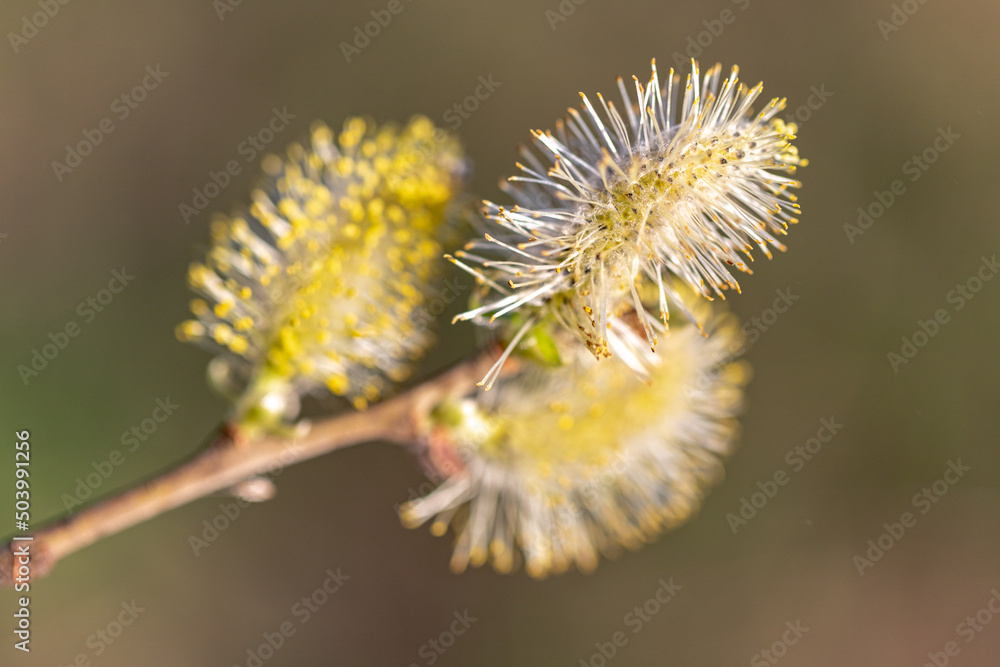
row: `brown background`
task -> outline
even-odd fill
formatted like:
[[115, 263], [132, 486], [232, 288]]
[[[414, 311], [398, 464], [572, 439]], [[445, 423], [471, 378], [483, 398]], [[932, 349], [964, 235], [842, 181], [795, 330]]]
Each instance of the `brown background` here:
[[[496, 178], [512, 171], [516, 144], [575, 104], [577, 91], [614, 93], [614, 75], [647, 77], [650, 56], [663, 67], [727, 7], [737, 18], [706, 46], [702, 64], [739, 62], [744, 78], [798, 107], [821, 84], [834, 95], [801, 126], [799, 146], [813, 164], [803, 171], [802, 222], [789, 237], [790, 252], [761, 263], [729, 305], [745, 320], [762, 314], [782, 288], [801, 297], [749, 351], [755, 370], [740, 450], [727, 467], [728, 477], [693, 522], [638, 553], [602, 565], [594, 576], [571, 574], [540, 583], [487, 570], [454, 576], [447, 571], [449, 541], [401, 528], [392, 508], [424, 481], [406, 452], [384, 444], [365, 445], [283, 472], [276, 500], [251, 508], [197, 558], [187, 542], [222, 499], [206, 499], [96, 545], [66, 561], [33, 588], [33, 651], [29, 658], [11, 650], [12, 593], [0, 593], [0, 664], [62, 665], [84, 652], [98, 665], [234, 665], [290, 615], [291, 605], [323, 583], [325, 569], [340, 567], [351, 579], [267, 665], [426, 665], [418, 651], [466, 608], [477, 620], [436, 665], [578, 665], [625, 625], [622, 618], [670, 576], [684, 588], [611, 662], [623, 665], [743, 665], [781, 636], [785, 622], [800, 620], [810, 631], [780, 662], [787, 665], [919, 665], [953, 639], [962, 647], [952, 665], [992, 665], [1000, 651], [1000, 619], [966, 644], [954, 632], [964, 618], [982, 608], [1000, 581], [1000, 511], [996, 351], [1000, 283], [989, 283], [962, 311], [954, 312], [945, 295], [1000, 248], [997, 199], [998, 93], [996, 85], [1000, 7], [986, 0], [929, 1], [886, 41], [875, 23], [892, 13], [891, 2], [679, 2], [587, 0], [553, 31], [544, 13], [558, 3], [404, 0], [404, 10], [349, 64], [339, 47], [386, 2], [245, 2], [220, 21], [209, 0], [175, 2], [70, 2], [18, 52], [0, 43], [0, 234], [2, 361], [0, 413], [8, 442], [16, 429], [31, 429], [34, 521], [62, 513], [60, 497], [119, 445], [120, 434], [152, 413], [155, 399], [169, 396], [181, 408], [100, 487], [100, 494], [121, 488], [190, 453], [217, 423], [225, 408], [202, 381], [207, 354], [174, 341], [172, 327], [186, 315], [185, 270], [207, 243], [207, 212], [185, 225], [177, 208], [267, 122], [274, 106], [297, 116], [271, 147], [303, 137], [315, 117], [338, 126], [348, 114], [370, 114], [381, 121], [423, 112], [437, 121], [489, 74], [502, 84], [459, 129], [476, 166], [473, 187], [481, 197], [497, 198]], [[910, 499], [957, 458], [973, 469], [862, 578], [851, 559], [912, 504]], [[74, 171], [58, 183], [50, 164], [106, 115], [112, 101], [158, 63], [170, 76]], [[26, 387], [15, 370], [92, 295], [122, 266], [137, 278]], [[765, 480], [832, 415], [845, 427], [737, 536], [725, 520]], [[962, 137], [863, 235], [850, 244], [842, 227], [902, 174], [903, 164], [949, 126]], [[940, 307], [953, 317], [910, 363], [894, 373], [885, 356]], [[88, 636], [114, 619], [121, 602], [134, 600], [146, 610], [101, 657], [86, 646]], [[444, 340], [425, 373], [474, 349], [470, 327], [443, 327]], [[245, 168], [211, 205], [224, 210], [245, 201], [257, 167]], [[0, 32], [16, 30], [37, 4], [15, 0], [0, 7]], [[0, 508], [10, 506], [11, 446], [0, 466]]]

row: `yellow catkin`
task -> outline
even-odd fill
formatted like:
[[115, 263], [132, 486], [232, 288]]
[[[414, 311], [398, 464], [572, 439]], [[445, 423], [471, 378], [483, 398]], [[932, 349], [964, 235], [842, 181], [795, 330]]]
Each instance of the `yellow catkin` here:
[[[737, 359], [743, 344], [734, 318], [713, 314], [707, 303], [694, 308], [705, 323], [706, 338], [694, 325], [678, 326], [655, 355], [646, 348], [649, 373], [643, 378], [619, 359], [597, 361], [580, 346], [557, 367], [526, 363], [518, 374], [500, 379], [492, 393], [451, 402], [439, 408], [433, 442], [438, 452], [449, 449], [462, 463], [441, 471], [447, 480], [428, 496], [402, 505], [403, 524], [411, 527], [431, 521], [433, 534], [441, 534], [450, 521], [458, 535], [451, 565], [457, 571], [491, 561], [499, 572], [507, 572], [520, 560], [533, 578], [561, 572], [574, 565], [584, 572], [595, 569], [600, 554], [614, 554], [617, 548], [638, 548], [691, 516], [711, 482], [719, 476], [722, 460], [731, 449], [748, 371]], [[631, 332], [634, 342], [642, 346], [641, 333]]]
[[[215, 217], [211, 225], [213, 245], [205, 261], [191, 265], [188, 283], [202, 296], [190, 305], [195, 318], [177, 327], [178, 339], [203, 343], [220, 351], [236, 376], [250, 379], [242, 400], [243, 412], [250, 413], [264, 403], [262, 391], [272, 396], [266, 404], [281, 406], [305, 393], [322, 387], [362, 408], [378, 398], [407, 373], [432, 340], [423, 323], [431, 318], [414, 318], [428, 301], [438, 270], [438, 260], [450, 235], [466, 167], [458, 140], [421, 116], [402, 126], [378, 126], [364, 118], [349, 118], [338, 134], [319, 122], [313, 126], [308, 145], [291, 144], [284, 159], [269, 154], [262, 162], [265, 177], [244, 215]], [[274, 401], [276, 392], [288, 400]]]
[[[469, 261], [455, 261], [483, 285], [478, 307], [460, 315], [460, 319], [511, 317], [555, 322], [576, 337], [599, 359], [615, 355], [608, 333], [609, 319], [634, 310], [649, 347], [655, 349], [662, 338], [656, 324], [667, 321], [670, 308], [685, 310], [676, 293], [683, 286], [710, 300], [740, 289], [736, 274], [749, 271], [748, 260], [754, 247], [770, 258], [772, 249], [785, 250], [779, 239], [798, 220], [799, 206], [789, 189], [802, 186], [792, 175], [807, 163], [792, 144], [797, 127], [776, 117], [786, 102], [775, 98], [757, 113], [752, 109], [763, 87], [740, 84], [735, 66], [724, 79], [721, 64], [702, 72], [695, 60], [686, 78], [670, 71], [662, 82], [654, 60], [649, 81], [620, 82], [621, 108], [600, 96], [595, 103], [581, 93], [582, 105], [552, 131], [533, 131], [533, 147], [522, 150], [521, 174], [501, 185], [513, 203], [503, 205], [485, 201], [484, 213], [496, 223], [489, 236], [469, 242]], [[505, 261], [513, 248], [517, 250], [518, 276], [511, 280], [511, 263]]]

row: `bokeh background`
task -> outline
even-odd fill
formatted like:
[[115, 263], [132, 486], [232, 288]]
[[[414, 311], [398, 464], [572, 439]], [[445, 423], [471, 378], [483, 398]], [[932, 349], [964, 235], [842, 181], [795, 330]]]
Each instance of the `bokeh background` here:
[[[7, 443], [0, 469], [0, 507], [12, 506], [13, 432], [31, 429], [34, 523], [63, 513], [62, 496], [120, 445], [119, 438], [168, 396], [180, 408], [100, 486], [99, 495], [128, 486], [196, 450], [226, 408], [204, 385], [205, 353], [175, 341], [172, 328], [186, 316], [185, 269], [207, 244], [209, 210], [186, 223], [177, 209], [231, 158], [241, 160], [242, 173], [212, 201], [211, 210], [227, 210], [244, 202], [258, 170], [238, 153], [239, 144], [266, 125], [275, 106], [295, 116], [268, 148], [304, 138], [310, 121], [368, 113], [380, 121], [425, 113], [437, 122], [489, 75], [501, 84], [458, 129], [475, 164], [473, 190], [493, 200], [530, 128], [549, 128], [582, 91], [613, 93], [616, 74], [646, 79], [651, 56], [665, 69], [701, 38], [701, 63], [739, 63], [743, 79], [789, 101], [788, 118], [822, 86], [829, 97], [801, 117], [799, 147], [812, 164], [801, 172], [803, 219], [787, 240], [791, 251], [756, 265], [729, 307], [747, 321], [764, 315], [781, 289], [800, 298], [762, 333], [748, 355], [755, 368], [739, 451], [696, 519], [643, 550], [603, 564], [590, 576], [572, 573], [542, 582], [480, 570], [456, 576], [448, 572], [449, 540], [401, 528], [393, 508], [426, 481], [405, 451], [383, 443], [361, 446], [282, 471], [275, 500], [250, 508], [196, 558], [187, 539], [219, 512], [220, 496], [199, 501], [73, 555], [32, 588], [33, 637], [30, 657], [12, 649], [13, 592], [0, 591], [0, 664], [69, 665], [81, 653], [95, 665], [247, 665], [248, 654], [338, 567], [351, 578], [265, 665], [429, 665], [428, 644], [466, 610], [476, 620], [435, 665], [601, 665], [597, 644], [623, 629], [629, 637], [609, 665], [768, 665], [760, 654], [798, 620], [809, 631], [780, 660], [784, 665], [922, 665], [953, 640], [961, 650], [948, 665], [994, 665], [1000, 650], [1000, 618], [967, 639], [956, 626], [983, 609], [1000, 582], [1000, 410], [996, 409], [1000, 280], [989, 282], [958, 312], [946, 296], [1000, 249], [998, 193], [1000, 6], [987, 0], [901, 3], [914, 12], [898, 30], [882, 33], [895, 8], [889, 0], [828, 3], [784, 0], [463, 2], [455, 0], [402, 0], [403, 11], [348, 63], [341, 46], [387, 2], [143, 1], [69, 2], [15, 52], [9, 34], [0, 48], [0, 234], [1, 419]], [[911, 498], [957, 460], [972, 468], [862, 577], [852, 559], [905, 511], [914, 511]], [[778, 470], [790, 471], [785, 453], [806, 442], [830, 416], [844, 428], [735, 536], [725, 517]], [[58, 182], [51, 163], [109, 115], [116, 128], [74, 171]], [[82, 332], [26, 387], [16, 369], [71, 320]], [[894, 371], [886, 358], [940, 307], [952, 317], [912, 361]], [[898, 178], [907, 191], [853, 244], [843, 228]], [[425, 375], [475, 349], [470, 327], [442, 325], [442, 344], [422, 369]], [[109, 105], [157, 65], [170, 74], [124, 121], [114, 117]], [[623, 619], [670, 577], [684, 589], [635, 635]], [[88, 324], [76, 310], [124, 266], [133, 282]], [[961, 137], [914, 183], [902, 169], [948, 127]], [[145, 611], [109, 646], [90, 638], [133, 600]], [[40, 6], [31, 0], [10, 0], [0, 6], [2, 33], [17, 31]]]

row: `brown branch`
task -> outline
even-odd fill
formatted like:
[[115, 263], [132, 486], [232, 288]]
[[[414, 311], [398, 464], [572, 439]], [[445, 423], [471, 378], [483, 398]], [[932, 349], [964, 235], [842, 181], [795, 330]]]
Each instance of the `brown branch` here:
[[9, 542], [0, 554], [0, 587], [13, 586], [17, 564], [13, 550], [19, 545], [29, 544], [31, 579], [47, 574], [59, 560], [104, 538], [192, 501], [229, 488], [251, 476], [306, 460], [337, 449], [364, 442], [383, 440], [405, 443], [415, 440], [417, 422], [432, 405], [444, 397], [474, 386], [496, 356], [485, 353], [460, 364], [404, 393], [377, 404], [365, 411], [340, 414], [312, 424], [293, 436], [269, 436], [253, 441], [243, 440], [230, 429], [224, 429], [209, 446], [190, 459], [148, 481], [46, 526], [33, 533], [31, 542]]

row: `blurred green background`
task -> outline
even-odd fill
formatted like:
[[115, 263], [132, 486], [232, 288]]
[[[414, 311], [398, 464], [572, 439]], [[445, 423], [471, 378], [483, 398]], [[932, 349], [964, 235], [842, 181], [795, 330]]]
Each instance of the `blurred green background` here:
[[[282, 472], [275, 500], [251, 507], [196, 558], [188, 540], [226, 499], [206, 498], [73, 555], [32, 587], [33, 637], [30, 657], [12, 649], [13, 592], [0, 591], [0, 664], [67, 665], [82, 653], [96, 665], [247, 665], [247, 650], [290, 619], [298, 629], [266, 665], [428, 665], [533, 665], [602, 665], [598, 645], [624, 629], [629, 637], [608, 665], [770, 665], [759, 652], [781, 639], [788, 621], [810, 628], [780, 660], [780, 665], [922, 665], [953, 640], [961, 651], [948, 664], [993, 665], [1000, 650], [1000, 618], [965, 639], [957, 626], [983, 608], [1000, 582], [1000, 505], [997, 388], [1000, 281], [989, 282], [959, 311], [946, 297], [1000, 249], [998, 189], [1000, 6], [986, 0], [902, 3], [917, 11], [895, 32], [879, 28], [894, 12], [892, 2], [809, 3], [775, 0], [693, 2], [570, 0], [539, 2], [402, 1], [402, 11], [348, 63], [341, 46], [387, 2], [245, 2], [224, 13], [209, 0], [146, 2], [69, 2], [25, 43], [0, 45], [1, 234], [2, 422], [9, 443], [15, 430], [31, 429], [34, 523], [63, 513], [61, 499], [167, 396], [180, 407], [97, 489], [100, 495], [125, 487], [190, 454], [217, 424], [226, 407], [204, 385], [205, 352], [175, 342], [172, 328], [186, 316], [185, 268], [208, 243], [208, 210], [186, 223], [177, 209], [232, 158], [244, 167], [209, 207], [225, 211], [244, 202], [258, 172], [238, 147], [267, 124], [275, 106], [295, 116], [268, 148], [303, 138], [311, 121], [368, 113], [380, 121], [425, 113], [438, 123], [489, 74], [501, 84], [458, 129], [475, 164], [474, 191], [498, 202], [497, 178], [512, 172], [516, 146], [577, 103], [577, 91], [615, 93], [614, 75], [646, 77], [654, 55], [663, 70], [700, 39], [702, 65], [739, 63], [745, 82], [765, 81], [764, 97], [788, 96], [790, 117], [821, 86], [831, 95], [801, 122], [799, 147], [812, 164], [801, 172], [803, 217], [774, 261], [759, 261], [729, 305], [744, 320], [765, 316], [780, 289], [800, 298], [763, 332], [748, 356], [755, 369], [739, 451], [727, 465], [728, 477], [690, 524], [588, 576], [572, 573], [542, 582], [480, 570], [449, 574], [450, 540], [400, 528], [394, 509], [425, 481], [406, 451], [378, 443], [340, 452]], [[862, 577], [853, 562], [903, 511], [915, 511], [911, 498], [957, 460], [972, 468]], [[790, 482], [734, 536], [725, 518], [779, 469], [792, 473]], [[81, 333], [26, 387], [16, 369], [70, 321], [81, 323]], [[51, 165], [106, 116], [115, 130], [60, 183]], [[894, 372], [886, 358], [941, 307], [952, 317], [911, 361]], [[843, 228], [898, 178], [907, 191], [853, 244]], [[784, 457], [832, 416], [844, 426], [802, 470], [794, 473]], [[422, 371], [426, 374], [475, 348], [470, 326], [442, 326], [443, 342]], [[671, 576], [682, 591], [634, 635], [623, 620]], [[123, 267], [136, 279], [88, 324], [76, 309]], [[290, 611], [339, 567], [350, 579], [304, 625]], [[948, 126], [961, 137], [915, 182], [902, 170]], [[110, 104], [158, 65], [169, 74], [125, 119]], [[145, 610], [110, 646], [91, 638], [133, 600]], [[39, 4], [15, 0], [0, 7], [2, 32], [20, 31]], [[442, 656], [427, 648], [465, 610], [476, 620]], [[12, 505], [13, 447], [5, 446], [0, 478], [0, 508]]]

